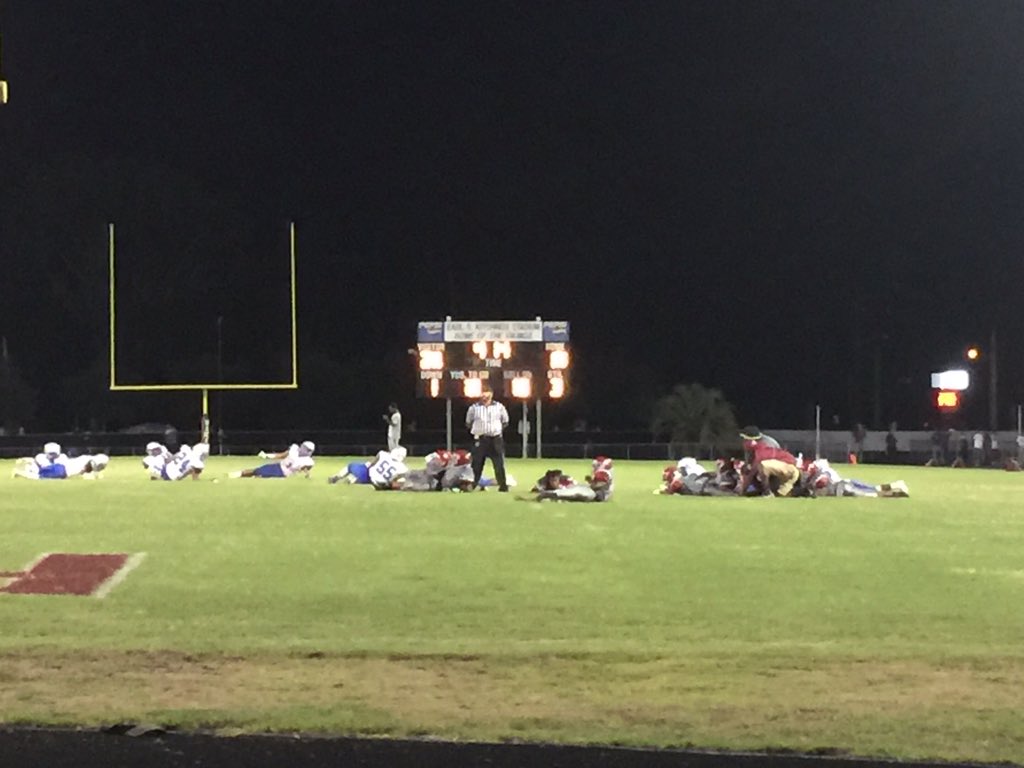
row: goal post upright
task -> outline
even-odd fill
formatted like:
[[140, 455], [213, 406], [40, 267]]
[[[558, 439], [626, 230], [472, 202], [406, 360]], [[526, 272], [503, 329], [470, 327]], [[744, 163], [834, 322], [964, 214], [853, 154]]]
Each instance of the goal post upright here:
[[201, 391], [201, 413], [200, 432], [204, 442], [208, 442], [210, 434], [209, 391], [252, 390], [298, 390], [297, 315], [297, 286], [296, 227], [293, 220], [289, 224], [289, 279], [291, 380], [284, 382], [242, 382], [238, 383], [204, 382], [126, 384], [118, 383], [117, 376], [116, 341], [116, 258], [115, 226], [113, 222], [108, 223], [108, 262], [109, 342], [110, 349], [109, 372], [110, 377], [109, 390], [113, 392]]
[[108, 250], [109, 308], [108, 312], [110, 337], [109, 342], [110, 368], [110, 391], [115, 391], [117, 386], [116, 381], [116, 353], [115, 349], [116, 339], [115, 257], [115, 245], [114, 222], [109, 222], [108, 227]]
[[292, 378], [292, 388], [298, 388], [297, 328], [297, 312], [296, 307], [297, 303], [296, 270], [296, 236], [295, 221], [290, 221], [289, 226], [290, 277], [291, 338]]

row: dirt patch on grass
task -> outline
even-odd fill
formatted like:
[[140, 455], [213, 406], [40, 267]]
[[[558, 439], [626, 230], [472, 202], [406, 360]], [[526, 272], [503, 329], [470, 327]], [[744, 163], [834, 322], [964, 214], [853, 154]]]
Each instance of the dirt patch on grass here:
[[515, 738], [562, 741], [756, 749], [782, 747], [805, 750], [826, 748], [854, 754], [1012, 762], [1024, 754], [1024, 729], [1017, 714], [1024, 708], [1024, 661], [1015, 658], [981, 667], [964, 663], [929, 665], [919, 662], [834, 662], [794, 666], [751, 664], [749, 669], [729, 669], [719, 660], [588, 658], [487, 658], [254, 655], [246, 658], [171, 652], [63, 653], [28, 652], [0, 654], [0, 709], [6, 721], [101, 724], [119, 720], [143, 720], [194, 727], [444, 736], [478, 740]]

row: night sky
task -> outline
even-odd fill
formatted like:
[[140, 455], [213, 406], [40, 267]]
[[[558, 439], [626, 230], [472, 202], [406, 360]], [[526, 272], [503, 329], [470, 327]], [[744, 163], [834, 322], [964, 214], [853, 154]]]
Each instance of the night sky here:
[[[414, 399], [411, 347], [417, 321], [435, 319], [568, 319], [576, 358], [575, 395], [551, 414], [617, 428], [646, 424], [645, 403], [683, 381], [719, 388], [736, 405], [740, 422], [812, 427], [815, 403], [847, 429], [855, 421], [918, 428], [931, 417], [927, 376], [997, 334], [1001, 427], [1013, 427], [1013, 408], [1024, 396], [1021, 287], [1024, 282], [1024, 5], [1016, 0], [603, 2], [344, 2], [340, 0], [179, 2], [4, 0], [0, 8], [3, 70], [11, 101], [0, 109], [0, 330], [21, 373], [41, 394], [32, 426], [56, 428], [91, 417], [88, 399], [67, 394], [105, 388], [107, 221], [117, 224], [124, 371], [142, 381], [212, 375], [220, 316], [226, 377], [287, 376], [287, 225], [294, 219], [298, 230], [300, 366], [311, 375], [300, 393], [267, 395], [276, 416], [266, 425], [374, 426], [389, 399], [432, 419]], [[168, 400], [146, 394], [153, 412]]]

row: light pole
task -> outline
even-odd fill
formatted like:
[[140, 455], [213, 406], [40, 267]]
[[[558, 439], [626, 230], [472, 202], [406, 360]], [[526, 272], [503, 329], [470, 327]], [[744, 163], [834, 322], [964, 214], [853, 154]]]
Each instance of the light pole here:
[[[223, 337], [222, 332], [223, 320], [223, 316], [219, 315], [217, 318], [217, 375], [219, 384], [223, 384]], [[217, 421], [218, 427], [217, 431], [218, 449], [219, 453], [223, 455], [222, 427], [223, 423], [222, 396], [222, 390], [218, 389], [217, 394]]]
[[990, 429], [994, 432], [998, 430], [997, 369], [997, 359], [996, 330], [993, 328], [991, 332], [990, 343], [991, 347], [989, 355], [989, 415]]

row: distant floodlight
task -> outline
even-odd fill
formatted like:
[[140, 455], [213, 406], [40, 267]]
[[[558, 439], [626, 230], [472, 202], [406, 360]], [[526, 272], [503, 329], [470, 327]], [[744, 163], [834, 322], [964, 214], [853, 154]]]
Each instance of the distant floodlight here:
[[965, 355], [966, 359], [973, 362], [978, 360], [980, 357], [980, 349], [975, 346], [971, 346], [965, 351]]
[[959, 369], [931, 373], [931, 385], [933, 389], [956, 391], [962, 391], [968, 389], [970, 385], [970, 376], [968, 371]]

